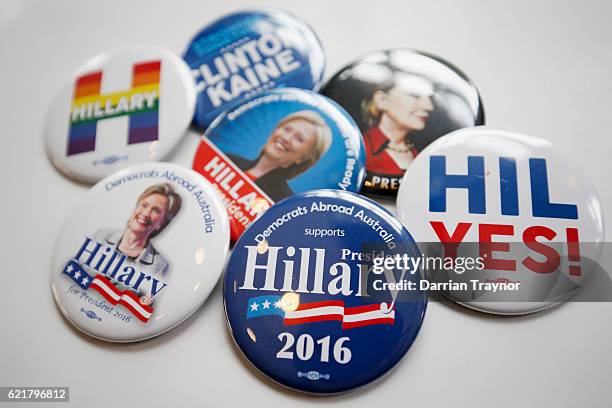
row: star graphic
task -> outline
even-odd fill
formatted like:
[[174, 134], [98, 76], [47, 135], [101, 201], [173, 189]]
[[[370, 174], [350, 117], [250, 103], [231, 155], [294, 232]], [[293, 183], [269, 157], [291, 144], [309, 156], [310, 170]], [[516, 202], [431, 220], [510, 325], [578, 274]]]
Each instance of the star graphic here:
[[79, 271], [75, 271], [74, 276], [76, 279], [80, 278], [81, 274]]
[[262, 304], [264, 309], [269, 309], [271, 303], [266, 299]]
[[274, 306], [276, 308], [281, 308], [281, 304], [280, 300], [276, 302], [275, 301]]
[[69, 273], [73, 271], [73, 269], [74, 269], [72, 265], [68, 265], [66, 268], [67, 272], [69, 272]]
[[258, 311], [258, 306], [259, 306], [255, 301], [254, 303], [250, 305], [251, 309], [251, 311]]
[[86, 277], [85, 276], [82, 280], [82, 284], [85, 285], [89, 282], [89, 279]]

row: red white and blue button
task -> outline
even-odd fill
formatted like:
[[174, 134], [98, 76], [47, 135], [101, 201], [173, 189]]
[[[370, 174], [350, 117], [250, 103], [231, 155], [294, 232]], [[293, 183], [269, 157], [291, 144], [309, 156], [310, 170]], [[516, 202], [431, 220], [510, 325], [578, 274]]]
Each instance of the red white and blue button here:
[[[413, 343], [420, 329], [427, 305], [426, 294], [418, 288], [419, 273], [391, 270], [374, 272], [375, 257], [399, 254], [418, 256], [418, 248], [410, 235], [396, 218], [375, 202], [353, 193], [334, 190], [319, 190], [288, 198], [274, 205], [251, 225], [236, 243], [226, 269], [223, 290], [224, 302], [230, 331], [238, 347], [250, 362], [269, 378], [287, 387], [304, 392], [327, 394], [348, 391], [364, 385], [382, 376], [397, 364]], [[388, 290], [387, 282], [412, 282], [416, 289], [409, 293]]]
[[132, 166], [107, 177], [91, 188], [66, 221], [58, 237], [53, 254], [51, 273], [51, 286], [56, 303], [66, 319], [81, 331], [96, 338], [114, 342], [130, 342], [142, 340], [162, 334], [182, 322], [203, 303], [217, 283], [223, 269], [229, 248], [229, 226], [224, 206], [212, 187], [193, 171], [171, 163], [152, 163]]
[[568, 299], [582, 288], [593, 271], [598, 270], [596, 264], [603, 246], [604, 234], [602, 206], [595, 188], [584, 170], [570, 153], [544, 139], [485, 127], [477, 127], [459, 130], [437, 140], [425, 149], [406, 172], [398, 194], [397, 215], [420, 243], [436, 246], [455, 259], [466, 259], [464, 255], [479, 257], [483, 265], [468, 272], [452, 267], [445, 271], [433, 271], [451, 282], [469, 284], [470, 291], [457, 286], [442, 288], [441, 292], [453, 300], [473, 309], [496, 314], [524, 314], [543, 310]]
[[222, 196], [230, 216], [231, 234], [233, 242], [264, 211], [275, 202], [292, 195], [316, 189], [328, 188], [356, 192], [360, 190], [365, 174], [365, 155], [362, 138], [354, 121], [342, 108], [328, 98], [310, 91], [292, 88], [283, 88], [264, 92], [249, 99], [234, 109], [224, 112], [206, 131], [201, 140], [194, 157], [193, 168], [215, 186]]

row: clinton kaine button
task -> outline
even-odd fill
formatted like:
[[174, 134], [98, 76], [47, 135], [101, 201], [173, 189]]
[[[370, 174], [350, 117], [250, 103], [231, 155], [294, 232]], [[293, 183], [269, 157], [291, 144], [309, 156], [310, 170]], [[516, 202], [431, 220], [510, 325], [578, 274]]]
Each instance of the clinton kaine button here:
[[444, 265], [430, 263], [430, 268], [424, 272], [431, 284], [429, 290], [438, 290], [452, 299], [474, 309], [497, 314], [522, 314], [541, 310], [567, 299], [581, 288], [594, 268], [602, 248], [604, 237], [602, 207], [593, 185], [572, 156], [543, 139], [480, 127], [457, 131], [436, 141], [423, 151], [407, 171], [398, 194], [397, 209], [400, 218], [426, 251], [444, 259]]
[[135, 165], [116, 173], [96, 184], [66, 222], [57, 240], [52, 261], [52, 290], [56, 301], [64, 316], [80, 330], [96, 338], [117, 342], [127, 342], [147, 339], [169, 330], [184, 320], [202, 304], [216, 284], [224, 266], [229, 244], [229, 227], [224, 207], [214, 190], [201, 176], [191, 170], [169, 163]]
[[307, 24], [289, 13], [275, 9], [262, 10], [233, 13], [213, 22], [196, 35], [187, 48], [184, 58], [191, 68], [198, 94], [194, 123], [203, 128], [208, 127], [216, 116], [225, 110], [233, 108], [243, 100], [264, 90], [279, 87], [292, 87], [313, 90], [318, 90], [323, 76], [325, 61], [322, 47], [317, 37]]
[[51, 160], [58, 169], [70, 177], [80, 181], [92, 183], [120, 169], [136, 163], [161, 160], [176, 146], [190, 123], [195, 105], [195, 90], [187, 66], [180, 58], [165, 50], [153, 47], [131, 46], [102, 53], [93, 58], [80, 68], [60, 91], [53, 101], [48, 113], [46, 125], [46, 149]]
[[395, 259], [409, 255], [418, 257], [418, 248], [405, 228], [386, 210], [374, 202], [357, 194], [333, 190], [319, 190], [286, 199], [273, 206], [246, 231], [235, 245], [225, 272], [223, 294], [230, 331], [240, 350], [264, 375], [285, 386], [310, 393], [336, 393], [350, 390], [375, 380], [394, 367], [410, 347], [418, 334], [426, 309], [426, 294], [419, 289], [419, 270], [411, 268], [394, 268]]
[[243, 105], [222, 114], [205, 133], [194, 158], [193, 167], [215, 186], [222, 195], [230, 216], [232, 241], [235, 241], [254, 219], [274, 202], [294, 194], [321, 188], [339, 189], [349, 191], [359, 191], [364, 175], [365, 155], [359, 130], [348, 114], [340, 107], [328, 99], [309, 91], [287, 88], [265, 92], [246, 101]]
[[394, 49], [373, 52], [349, 64], [336, 73], [323, 88], [322, 93], [336, 101], [350, 113], [360, 127], [365, 141], [367, 174], [363, 191], [372, 193], [396, 195], [403, 174], [419, 153], [435, 139], [457, 129], [484, 124], [484, 117], [482, 103], [475, 85], [460, 71], [449, 63], [435, 56], [405, 49]]

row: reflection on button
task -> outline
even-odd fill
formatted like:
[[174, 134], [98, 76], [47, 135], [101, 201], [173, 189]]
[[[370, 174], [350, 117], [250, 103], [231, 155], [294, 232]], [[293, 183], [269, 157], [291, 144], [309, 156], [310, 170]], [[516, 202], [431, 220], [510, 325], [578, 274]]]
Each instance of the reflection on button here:
[[247, 328], [247, 333], [253, 342], [256, 342], [256, 337], [253, 331], [251, 330], [253, 329]]
[[195, 263], [199, 265], [203, 263], [205, 259], [205, 251], [203, 247], [200, 247], [196, 250], [195, 255]]

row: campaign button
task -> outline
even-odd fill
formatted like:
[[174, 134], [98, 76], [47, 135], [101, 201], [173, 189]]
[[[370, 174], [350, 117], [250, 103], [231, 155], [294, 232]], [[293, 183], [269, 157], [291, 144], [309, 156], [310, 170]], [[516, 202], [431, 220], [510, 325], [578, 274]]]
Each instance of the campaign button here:
[[424, 253], [437, 256], [441, 261], [423, 272], [433, 285], [427, 289], [439, 291], [450, 299], [473, 309], [496, 314], [524, 314], [543, 310], [568, 299], [586, 285], [589, 276], [599, 270], [597, 263], [604, 241], [602, 206], [592, 182], [571, 154], [543, 139], [484, 127], [476, 127], [456, 131], [435, 141], [422, 151], [407, 171], [398, 193], [397, 208], [398, 216], [420, 244]]
[[194, 158], [193, 169], [200, 173], [215, 186], [222, 196], [230, 216], [231, 236], [234, 242], [251, 222], [277, 201], [294, 194], [322, 188], [338, 189], [356, 192], [360, 190], [365, 172], [365, 156], [362, 139], [359, 130], [349, 115], [339, 106], [327, 98], [310, 91], [291, 88], [283, 88], [264, 92], [247, 100], [244, 104], [223, 113], [204, 133]]
[[340, 69], [322, 89], [322, 93], [342, 105], [355, 120], [362, 131], [366, 150], [366, 177], [362, 192], [389, 195], [396, 195], [404, 173], [422, 150], [435, 139], [457, 129], [485, 124], [482, 102], [475, 84], [453, 65], [436, 56], [407, 49], [393, 49], [372, 52]]
[[56, 242], [51, 266], [52, 290], [57, 305], [66, 318], [80, 331], [99, 339], [115, 342], [132, 342], [156, 336], [173, 328], [198, 309], [216, 285], [224, 266], [229, 246], [229, 226], [225, 209], [213, 187], [192, 170], [171, 163], [151, 163], [132, 166], [113, 174], [93, 186], [65, 223]]
[[207, 128], [217, 116], [226, 109], [233, 109], [245, 99], [253, 96], [265, 90], [280, 87], [292, 87], [313, 90], [319, 90], [325, 67], [325, 57], [321, 44], [314, 32], [305, 22], [291, 14], [276, 8], [231, 13], [213, 22], [200, 31], [191, 41], [186, 50], [183, 57], [191, 69], [197, 90], [197, 102], [194, 123], [201, 128]]
[[234, 246], [224, 277], [223, 296], [230, 331], [239, 349], [253, 365], [269, 378], [283, 385], [299, 391], [325, 394], [349, 391], [379, 378], [395, 366], [415, 341], [424, 317], [427, 303], [426, 292], [420, 289], [420, 269], [402, 264], [408, 256], [415, 259], [420, 256], [418, 248], [409, 233], [394, 216], [375, 202], [353, 193], [336, 190], [318, 190], [288, 198], [274, 205], [248, 228]]
[[146, 46], [129, 46], [108, 51], [95, 56], [81, 67], [56, 95], [48, 111], [45, 133], [46, 150], [50, 159], [57, 169], [69, 177], [82, 182], [93, 183], [120, 169], [137, 163], [163, 160], [180, 140], [191, 122], [195, 106], [195, 90], [188, 66], [179, 57], [164, 49]]

